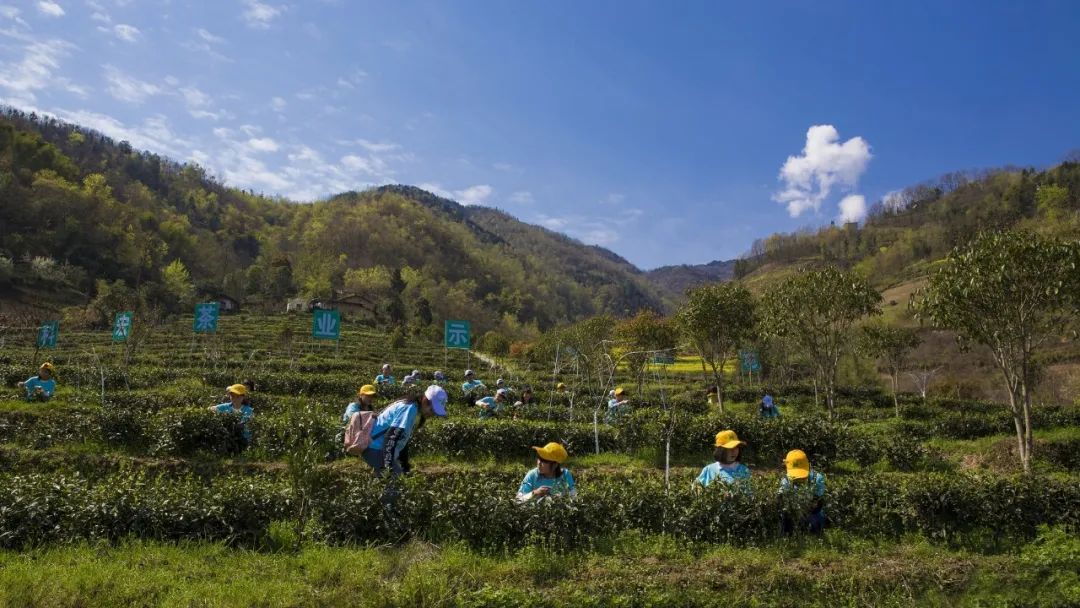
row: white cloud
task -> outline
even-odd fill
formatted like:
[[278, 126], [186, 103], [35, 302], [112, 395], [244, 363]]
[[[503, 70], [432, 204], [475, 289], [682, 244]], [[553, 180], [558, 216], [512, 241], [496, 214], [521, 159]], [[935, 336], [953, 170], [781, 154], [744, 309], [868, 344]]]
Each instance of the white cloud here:
[[267, 29], [275, 19], [281, 15], [283, 11], [283, 7], [266, 4], [257, 0], [243, 0], [247, 7], [242, 16], [245, 22], [249, 27], [257, 29]]
[[280, 97], [275, 97], [271, 99], [271, 104], [274, 111], [279, 112], [283, 111], [286, 108], [287, 104], [286, 100]]
[[180, 89], [180, 92], [184, 99], [186, 105], [190, 108], [198, 108], [206, 106], [211, 103], [211, 99], [209, 95], [194, 87], [185, 87]]
[[238, 128], [246, 135], [252, 137], [257, 134], [262, 130], [258, 125], [244, 124]]
[[0, 5], [0, 17], [11, 20], [24, 27], [29, 28], [29, 24], [20, 17], [21, 10], [15, 7], [7, 5]]
[[341, 158], [341, 165], [346, 169], [352, 172], [364, 173], [375, 177], [387, 175], [390, 173], [388, 164], [381, 158], [371, 155], [367, 156], [351, 155], [347, 155]]
[[178, 159], [187, 158], [185, 152], [190, 143], [172, 131], [166, 118], [160, 115], [147, 118], [141, 126], [130, 127], [110, 116], [83, 110], [76, 111], [59, 111], [55, 114], [63, 120], [98, 131], [118, 141], [128, 141], [134, 148], [146, 150]]
[[511, 194], [508, 199], [511, 203], [527, 205], [534, 203], [534, 198], [531, 192], [527, 191], [516, 191]]
[[859, 222], [866, 218], [867, 210], [866, 201], [864, 195], [852, 194], [843, 198], [839, 204], [840, 214], [837, 219], [842, 223]]
[[60, 17], [65, 15], [64, 9], [58, 4], [50, 0], [41, 0], [37, 3], [37, 7], [40, 13], [50, 17]]
[[494, 190], [490, 185], [484, 184], [475, 185], [459, 190], [450, 191], [442, 187], [436, 183], [423, 183], [418, 185], [419, 188], [426, 190], [438, 196], [456, 201], [463, 205], [474, 205], [481, 204], [490, 197]]
[[482, 184], [468, 187], [463, 190], [454, 191], [454, 199], [464, 205], [474, 205], [483, 203], [493, 192], [493, 188], [490, 185]]
[[204, 41], [211, 44], [218, 44], [222, 43], [226, 40], [221, 37], [215, 35], [203, 28], [199, 28], [196, 32], [199, 37]]
[[783, 182], [784, 189], [774, 194], [773, 199], [786, 205], [790, 216], [797, 217], [807, 210], [818, 210], [821, 204], [830, 194], [835, 186], [848, 190], [855, 187], [872, 156], [868, 142], [857, 136], [840, 144], [837, 130], [831, 125], [815, 125], [808, 129], [806, 143], [801, 155], [788, 157], [780, 171], [778, 179]]
[[96, 21], [106, 24], [111, 23], [112, 19], [107, 13], [101, 12], [94, 12], [91, 16], [91, 20]]
[[[67, 41], [55, 40], [31, 41], [24, 46], [22, 60], [0, 63], [0, 88], [5, 89], [23, 104], [31, 103], [36, 100], [35, 92], [56, 88], [81, 96], [86, 96], [86, 89], [57, 74], [60, 69], [60, 60], [69, 54], [75, 47]], [[17, 36], [21, 40], [25, 39], [21, 36]]]
[[108, 92], [116, 99], [131, 103], [142, 103], [145, 99], [162, 93], [161, 88], [154, 84], [143, 81], [125, 73], [111, 65], [104, 66]]
[[551, 230], [562, 232], [587, 244], [609, 247], [619, 242], [622, 232], [627, 228], [635, 224], [645, 214], [640, 208], [627, 209], [616, 217], [600, 216], [587, 216], [576, 214], [570, 214], [563, 216], [553, 216], [542, 213], [533, 217], [533, 221]]
[[625, 201], [626, 197], [623, 193], [609, 193], [601, 202], [607, 205], [618, 205]]
[[126, 42], [136, 42], [141, 35], [140, 30], [133, 26], [125, 24], [117, 24], [112, 29], [112, 33], [118, 38]]
[[276, 141], [268, 137], [264, 138], [252, 138], [248, 140], [247, 145], [250, 149], [256, 152], [275, 152], [280, 148]]

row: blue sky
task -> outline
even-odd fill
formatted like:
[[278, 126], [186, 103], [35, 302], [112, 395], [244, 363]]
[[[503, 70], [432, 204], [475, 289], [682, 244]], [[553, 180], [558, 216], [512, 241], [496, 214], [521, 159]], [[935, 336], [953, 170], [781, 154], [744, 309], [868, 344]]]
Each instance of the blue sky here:
[[756, 237], [860, 216], [863, 209], [890, 192], [946, 172], [1008, 165], [1050, 166], [1080, 144], [1080, 41], [1080, 2], [544, 2], [405, 2], [226, 0], [193, 3], [176, 0], [0, 0], [0, 101], [60, 117], [179, 160], [198, 162], [230, 185], [305, 200], [385, 183], [414, 183], [469, 204], [493, 205], [525, 220], [610, 248], [643, 268], [733, 258], [746, 251]]

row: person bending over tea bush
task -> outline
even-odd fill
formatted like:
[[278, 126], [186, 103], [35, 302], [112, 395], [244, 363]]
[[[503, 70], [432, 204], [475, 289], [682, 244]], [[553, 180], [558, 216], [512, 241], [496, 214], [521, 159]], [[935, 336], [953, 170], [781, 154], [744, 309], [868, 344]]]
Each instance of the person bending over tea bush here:
[[529, 471], [525, 476], [517, 492], [517, 500], [521, 502], [540, 501], [556, 497], [576, 498], [576, 486], [572, 475], [569, 470], [561, 467], [568, 457], [568, 453], [560, 443], [551, 442], [542, 447], [533, 446], [538, 458], [537, 467]]
[[826, 488], [824, 475], [812, 469], [807, 456], [802, 450], [791, 450], [785, 458], [786, 475], [781, 479], [779, 491], [781, 500], [781, 530], [786, 536], [794, 531], [794, 522], [785, 502], [796, 500], [801, 497], [809, 499], [809, 510], [802, 519], [802, 523], [811, 533], [821, 534], [826, 522], [824, 510], [824, 499]]
[[507, 389], [498, 389], [494, 397], [490, 396], [484, 397], [476, 401], [475, 405], [479, 407], [479, 417], [482, 419], [492, 418], [498, 415], [507, 405], [508, 397], [509, 393]]
[[248, 394], [248, 388], [243, 384], [234, 384], [226, 388], [226, 396], [229, 401], [207, 408], [211, 411], [221, 413], [233, 413], [239, 415], [241, 424], [243, 426], [242, 433], [245, 443], [250, 444], [251, 438], [251, 431], [248, 424], [254, 414], [253, 408], [249, 405], [245, 404]]
[[395, 383], [395, 379], [391, 374], [392, 369], [390, 363], [384, 363], [381, 368], [381, 373], [376, 376], [374, 380], [374, 384], [380, 386], [384, 385], [389, 386], [393, 386]]
[[513, 405], [513, 411], [515, 419], [519, 415], [530, 411], [535, 408], [537, 404], [531, 386], [525, 386], [522, 390], [520, 397]]
[[695, 482], [706, 488], [712, 483], [716, 481], [729, 486], [740, 485], [748, 487], [748, 482], [751, 476], [749, 468], [741, 462], [741, 449], [748, 445], [743, 441], [739, 440], [734, 430], [724, 430], [717, 434], [714, 443], [714, 456], [715, 462], [704, 467]]
[[53, 364], [49, 362], [45, 362], [40, 367], [36, 375], [32, 376], [25, 381], [19, 382], [17, 386], [25, 390], [25, 400], [30, 401], [47, 402], [54, 394], [56, 389], [55, 372], [55, 368]]
[[616, 424], [629, 410], [629, 402], [624, 398], [625, 392], [624, 387], [618, 387], [610, 393], [611, 397], [608, 402], [607, 412], [604, 419], [606, 424]]
[[403, 473], [401, 455], [415, 431], [422, 426], [424, 420], [432, 416], [446, 417], [447, 392], [441, 387], [431, 384], [422, 395], [396, 401], [381, 411], [371, 429], [371, 441], [368, 447], [363, 453], [363, 458], [374, 470], [376, 476], [381, 476], [388, 470], [393, 477]]
[[466, 370], [464, 376], [465, 380], [462, 385], [462, 392], [467, 396], [475, 390], [481, 388], [486, 388], [482, 381], [476, 378], [473, 370]]
[[353, 414], [362, 411], [374, 411], [375, 399], [377, 392], [375, 385], [367, 384], [359, 388], [357, 392], [355, 401], [349, 403], [342, 417], [342, 424], [347, 425]]
[[759, 408], [759, 411], [761, 418], [775, 418], [780, 416], [780, 412], [771, 395], [766, 394], [761, 401]]

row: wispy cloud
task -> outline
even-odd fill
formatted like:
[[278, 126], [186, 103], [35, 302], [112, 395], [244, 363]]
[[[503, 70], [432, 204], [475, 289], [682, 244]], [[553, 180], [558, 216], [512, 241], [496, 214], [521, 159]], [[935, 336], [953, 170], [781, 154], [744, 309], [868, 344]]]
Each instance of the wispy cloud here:
[[621, 235], [624, 231], [636, 223], [643, 214], [643, 210], [634, 208], [626, 210], [616, 217], [604, 217], [588, 216], [580, 214], [552, 215], [541, 213], [531, 219], [538, 224], [552, 230], [564, 233], [586, 244], [608, 247], [614, 245], [620, 241]]
[[44, 15], [51, 17], [61, 17], [65, 15], [64, 9], [57, 3], [50, 0], [40, 0], [37, 4], [38, 11]]
[[274, 97], [271, 101], [271, 106], [273, 110], [277, 112], [281, 112], [285, 110], [287, 106], [286, 100], [281, 97]]
[[436, 183], [422, 183], [417, 186], [438, 196], [456, 201], [463, 205], [474, 205], [481, 204], [487, 200], [495, 190], [490, 185], [484, 184], [473, 185], [460, 190], [449, 190]]
[[508, 201], [515, 204], [525, 205], [529, 205], [534, 202], [534, 198], [531, 192], [527, 191], [515, 191], [508, 197]]
[[9, 5], [0, 5], [0, 17], [10, 20], [24, 27], [29, 28], [29, 24], [20, 17], [21, 12], [20, 9]]
[[246, 7], [242, 14], [242, 18], [249, 27], [256, 29], [268, 29], [274, 20], [278, 18], [284, 11], [283, 7], [264, 3], [257, 0], [243, 0]]
[[99, 27], [98, 29], [103, 32], [110, 33], [120, 40], [131, 43], [136, 42], [141, 37], [141, 33], [139, 29], [133, 26], [126, 24], [118, 24], [110, 28], [106, 27]]
[[22, 59], [12, 62], [0, 63], [0, 87], [6, 90], [14, 99], [8, 100], [23, 103], [33, 103], [36, 99], [36, 92], [51, 89], [59, 89], [84, 97], [87, 93], [85, 88], [60, 75], [61, 59], [70, 54], [76, 47], [70, 43], [56, 39], [40, 41], [34, 41], [30, 38], [20, 34], [16, 39], [24, 41]]
[[196, 30], [197, 36], [206, 43], [211, 44], [220, 44], [226, 41], [225, 39], [219, 36], [213, 34], [204, 28], [200, 28]]
[[252, 138], [248, 140], [247, 145], [250, 150], [257, 152], [276, 152], [279, 148], [278, 144], [274, 139], [267, 137], [262, 138]]
[[107, 85], [107, 91], [117, 100], [138, 104], [143, 102], [149, 97], [161, 94], [163, 90], [157, 85], [140, 80], [110, 65], [104, 65], [105, 78]]
[[796, 217], [809, 210], [817, 211], [835, 187], [849, 190], [854, 188], [872, 156], [869, 145], [862, 137], [854, 137], [840, 144], [837, 129], [831, 125], [815, 125], [808, 129], [805, 146], [801, 155], [788, 157], [781, 170], [778, 178], [783, 184], [783, 189], [774, 195], [773, 199], [786, 205], [791, 217]]

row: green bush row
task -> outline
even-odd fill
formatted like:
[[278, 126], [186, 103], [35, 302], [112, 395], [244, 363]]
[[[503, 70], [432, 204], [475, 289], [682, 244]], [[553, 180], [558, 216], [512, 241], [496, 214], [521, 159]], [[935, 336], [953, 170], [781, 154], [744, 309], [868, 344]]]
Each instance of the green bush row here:
[[[748, 491], [732, 491], [718, 484], [696, 491], [688, 478], [677, 477], [668, 489], [658, 476], [633, 479], [581, 477], [578, 500], [521, 505], [514, 500], [518, 476], [457, 473], [408, 478], [395, 482], [396, 501], [384, 507], [385, 483], [357, 470], [319, 475], [305, 505], [312, 518], [305, 529], [312, 538], [334, 544], [382, 543], [415, 536], [432, 542], [463, 541], [476, 548], [497, 550], [538, 542], [562, 548], [586, 548], [596, 538], [628, 530], [665, 534], [694, 541], [754, 544], [777, 538], [780, 513], [805, 513], [808, 496], [778, 497], [776, 477], [757, 476]], [[220, 477], [208, 483], [194, 479], [122, 474], [91, 482], [77, 475], [12, 475], [0, 477], [6, 491], [0, 494], [0, 546], [14, 548], [87, 539], [197, 539], [255, 545], [265, 540], [270, 523], [296, 515], [294, 494], [286, 482], [246, 477]], [[1080, 485], [1043, 478], [1006, 478], [960, 475], [868, 475], [830, 479], [825, 509], [834, 525], [851, 533], [874, 538], [917, 534], [948, 541], [971, 539], [997, 545], [1034, 536], [1040, 525], [1060, 525], [1073, 532], [1080, 530]]]

